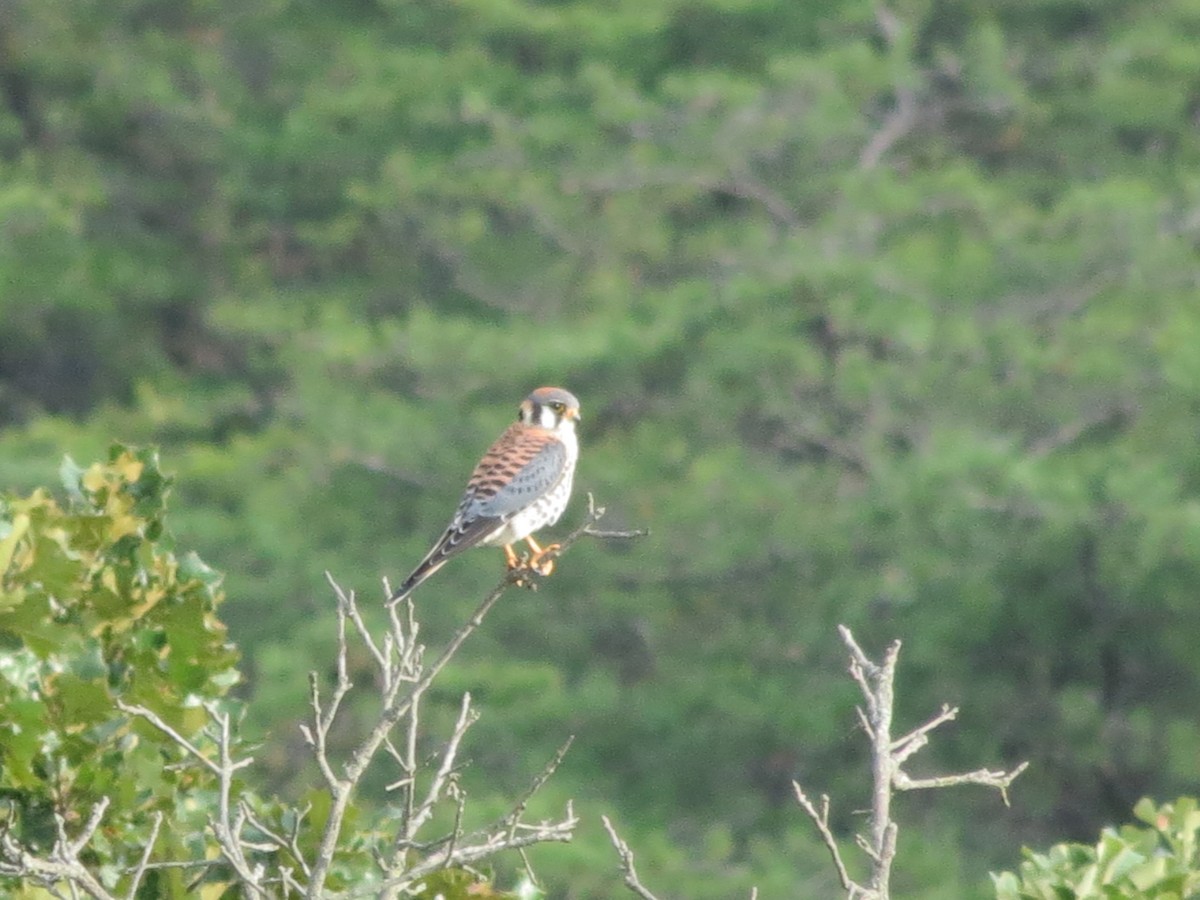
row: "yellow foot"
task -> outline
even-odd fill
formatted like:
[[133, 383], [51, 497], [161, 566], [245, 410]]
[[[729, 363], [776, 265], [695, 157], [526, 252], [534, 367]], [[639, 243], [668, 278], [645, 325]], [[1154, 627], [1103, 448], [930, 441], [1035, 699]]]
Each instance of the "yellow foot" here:
[[506, 558], [506, 568], [511, 571], [522, 567], [523, 563], [513, 550], [511, 545], [506, 544], [502, 547]]
[[554, 571], [555, 565], [553, 558], [561, 549], [561, 545], [557, 543], [541, 546], [531, 536], [524, 539], [531, 548], [531, 553], [527, 556], [518, 557], [510, 545], [503, 545], [507, 569], [513, 574], [512, 583], [516, 585], [536, 589], [537, 583], [519, 574], [523, 571], [532, 572], [542, 576], [548, 576]]
[[554, 571], [555, 565], [553, 558], [561, 548], [561, 544], [555, 543], [540, 547], [527, 538], [534, 551], [528, 561], [528, 567], [543, 576], [548, 576]]

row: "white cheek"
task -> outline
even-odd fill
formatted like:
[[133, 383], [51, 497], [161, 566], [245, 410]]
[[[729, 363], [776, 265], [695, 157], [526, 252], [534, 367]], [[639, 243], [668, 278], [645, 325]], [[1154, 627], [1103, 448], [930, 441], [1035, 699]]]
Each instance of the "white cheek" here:
[[543, 428], [550, 430], [554, 429], [557, 423], [554, 411], [548, 407], [540, 407], [538, 410], [538, 424]]

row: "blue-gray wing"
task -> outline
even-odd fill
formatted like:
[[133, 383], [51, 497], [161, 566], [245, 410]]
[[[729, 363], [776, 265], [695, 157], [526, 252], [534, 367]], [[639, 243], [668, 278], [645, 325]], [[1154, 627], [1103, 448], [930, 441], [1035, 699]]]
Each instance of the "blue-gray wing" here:
[[477, 518], [506, 520], [539, 499], [561, 481], [567, 469], [568, 455], [566, 448], [557, 440], [541, 441], [541, 447], [520, 465], [503, 471], [498, 481], [485, 481], [478, 485], [471, 485], [477, 489], [464, 499], [463, 518], [469, 521]]

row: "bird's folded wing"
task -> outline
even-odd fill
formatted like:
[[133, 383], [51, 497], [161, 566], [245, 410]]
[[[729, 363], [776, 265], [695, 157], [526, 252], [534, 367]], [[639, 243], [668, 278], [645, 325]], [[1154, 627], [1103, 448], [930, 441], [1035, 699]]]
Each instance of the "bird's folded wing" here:
[[568, 450], [556, 437], [540, 429], [518, 432], [497, 457], [485, 456], [472, 478], [456, 519], [465, 524], [475, 519], [495, 519], [505, 521], [538, 500], [554, 487], [564, 476], [568, 462]]

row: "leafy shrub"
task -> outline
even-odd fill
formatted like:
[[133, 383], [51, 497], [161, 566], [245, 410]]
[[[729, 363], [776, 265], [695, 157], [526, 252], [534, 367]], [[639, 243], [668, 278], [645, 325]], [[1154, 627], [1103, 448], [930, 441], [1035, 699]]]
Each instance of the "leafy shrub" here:
[[[191, 552], [178, 557], [171, 550], [162, 525], [170, 479], [161, 472], [156, 452], [115, 446], [107, 461], [82, 469], [67, 459], [60, 472], [69, 500], [65, 507], [40, 488], [25, 497], [0, 497], [0, 710], [0, 787], [5, 825], [11, 836], [36, 852], [51, 849], [58, 835], [56, 816], [74, 834], [88, 810], [105, 799], [104, 826], [95, 833], [89, 850], [103, 856], [111, 887], [139, 860], [158, 813], [167, 823], [156, 844], [161, 853], [185, 854], [184, 843], [206, 826], [205, 792], [213, 786], [203, 769], [166, 766], [175, 756], [159, 732], [142, 722], [133, 723], [116, 707], [119, 701], [148, 708], [184, 736], [193, 736], [209, 721], [203, 703], [219, 701], [237, 680], [236, 653], [216, 615], [220, 576]], [[183, 896], [187, 888], [178, 871], [153, 873], [147, 883], [159, 896]]]
[[1184, 797], [1159, 807], [1145, 797], [1134, 808], [1135, 815], [1149, 827], [1132, 825], [1104, 829], [1097, 845], [1057, 844], [1043, 855], [1026, 849], [1019, 876], [1011, 872], [992, 875], [998, 900], [1083, 900], [1087, 898], [1109, 898], [1125, 900], [1183, 900], [1200, 896], [1200, 856], [1197, 839], [1200, 832], [1200, 812], [1196, 798]]

